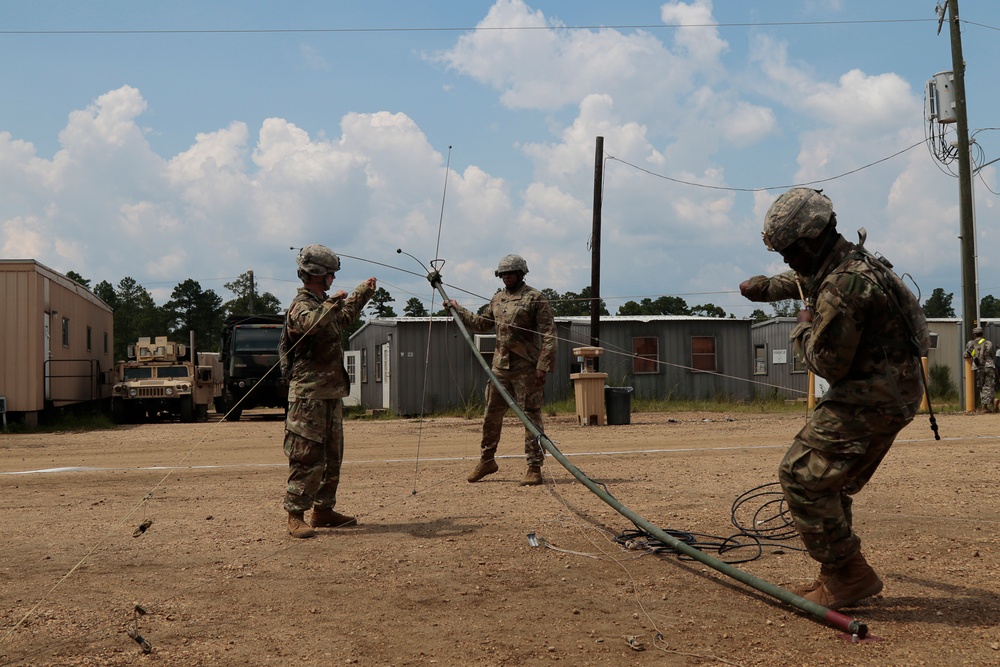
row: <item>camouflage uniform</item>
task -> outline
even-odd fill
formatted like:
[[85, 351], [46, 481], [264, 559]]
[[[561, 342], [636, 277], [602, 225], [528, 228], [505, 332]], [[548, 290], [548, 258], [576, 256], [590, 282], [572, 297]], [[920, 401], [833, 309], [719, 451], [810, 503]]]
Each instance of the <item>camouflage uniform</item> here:
[[[549, 372], [553, 369], [557, 340], [555, 324], [549, 304], [540, 291], [522, 282], [512, 290], [505, 288], [496, 293], [482, 315], [476, 315], [461, 307], [456, 307], [463, 321], [469, 328], [481, 333], [496, 331], [496, 348], [493, 356], [492, 371], [538, 429], [542, 429], [541, 410], [544, 398], [544, 383], [538, 382], [536, 370]], [[509, 407], [490, 381], [486, 390], [486, 406], [481, 446], [482, 458], [493, 458], [500, 440], [503, 418]], [[529, 466], [541, 466], [545, 457], [542, 448], [526, 426], [524, 449]]]
[[801, 276], [791, 271], [771, 278], [760, 276], [749, 279], [746, 294], [753, 301], [773, 301], [799, 298], [796, 276], [813, 306], [812, 321], [799, 323], [790, 334], [797, 352], [811, 370], [831, 384], [808, 423], [798, 434], [779, 467], [779, 476], [791, 514], [812, 558], [826, 564], [840, 563], [860, 553], [860, 540], [852, 530], [851, 497], [865, 486], [889, 449], [898, 433], [913, 419], [923, 394], [922, 366], [919, 357], [927, 353], [929, 338], [926, 321], [915, 298], [898, 277], [871, 255], [840, 237], [814, 276]]
[[343, 361], [342, 328], [354, 322], [374, 292], [364, 282], [345, 300], [329, 301], [302, 287], [298, 290], [286, 317], [287, 331], [290, 341], [294, 346], [288, 397], [289, 406], [285, 427], [284, 451], [289, 460], [289, 475], [284, 507], [289, 513], [306, 511], [311, 508], [332, 509], [335, 504], [343, 455], [344, 439], [342, 417], [342, 398], [350, 393], [350, 383]]
[[981, 403], [985, 410], [991, 410], [993, 406], [996, 379], [995, 358], [996, 349], [993, 342], [979, 335], [967, 343], [964, 354], [964, 358], [971, 358], [976, 376], [976, 387], [979, 392]]

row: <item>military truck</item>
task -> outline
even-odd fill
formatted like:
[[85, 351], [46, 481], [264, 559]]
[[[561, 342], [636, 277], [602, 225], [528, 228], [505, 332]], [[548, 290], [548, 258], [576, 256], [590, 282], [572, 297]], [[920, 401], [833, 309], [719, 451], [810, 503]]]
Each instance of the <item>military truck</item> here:
[[227, 421], [239, 421], [244, 410], [259, 407], [272, 407], [287, 410], [288, 384], [283, 381], [278, 367], [279, 355], [278, 349], [285, 316], [280, 314], [259, 314], [255, 315], [232, 315], [226, 318], [221, 336], [220, 352], [224, 376], [224, 389], [222, 398], [216, 405], [216, 410], [224, 414]]
[[197, 364], [191, 360], [192, 353], [190, 347], [170, 341], [165, 336], [141, 337], [136, 344], [127, 346], [128, 360], [116, 363], [112, 396], [112, 412], [115, 422], [130, 423], [145, 419], [176, 417], [183, 422], [193, 422], [197, 419], [206, 419], [209, 404], [222, 394], [222, 366], [218, 353], [196, 353]]

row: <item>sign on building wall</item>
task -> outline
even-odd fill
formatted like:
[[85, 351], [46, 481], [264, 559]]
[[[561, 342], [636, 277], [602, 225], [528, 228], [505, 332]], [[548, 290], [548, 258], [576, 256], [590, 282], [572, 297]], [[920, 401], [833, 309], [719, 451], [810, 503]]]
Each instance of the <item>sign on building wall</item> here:
[[772, 364], [787, 364], [787, 349], [773, 349], [772, 352]]

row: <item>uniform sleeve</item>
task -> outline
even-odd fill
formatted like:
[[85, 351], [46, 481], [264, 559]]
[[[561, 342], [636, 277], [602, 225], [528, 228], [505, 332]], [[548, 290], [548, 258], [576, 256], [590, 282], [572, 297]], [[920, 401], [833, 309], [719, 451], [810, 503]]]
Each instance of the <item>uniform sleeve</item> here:
[[792, 299], [796, 299], [800, 297], [799, 289], [796, 283], [796, 273], [791, 271], [769, 277], [761, 275], [750, 278], [746, 290], [746, 296], [749, 300], [759, 302], [771, 302]]
[[796, 349], [811, 370], [831, 383], [847, 375], [854, 361], [867, 318], [864, 305], [871, 301], [865, 297], [864, 290], [857, 292], [841, 279], [834, 279], [822, 286], [817, 296], [811, 322], [800, 322], [790, 334]]
[[536, 319], [537, 329], [542, 338], [540, 352], [536, 368], [548, 372], [553, 371], [558, 340], [557, 331], [549, 301], [541, 295], [537, 302]]
[[374, 290], [368, 287], [367, 282], [363, 282], [356, 287], [352, 294], [347, 297], [339, 304], [340, 306], [335, 312], [335, 316], [341, 328], [347, 327], [357, 320], [365, 306], [374, 294]]
[[491, 301], [482, 315], [475, 314], [461, 306], [458, 306], [459, 313], [464, 324], [471, 329], [478, 333], [494, 332], [496, 329], [496, 323], [493, 311], [494, 301]]

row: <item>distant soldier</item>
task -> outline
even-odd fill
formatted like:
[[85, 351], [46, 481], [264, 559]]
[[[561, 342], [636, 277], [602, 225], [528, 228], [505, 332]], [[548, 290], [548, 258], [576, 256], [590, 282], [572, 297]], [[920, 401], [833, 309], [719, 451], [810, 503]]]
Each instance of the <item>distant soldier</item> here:
[[[482, 315], [473, 314], [452, 300], [443, 305], [455, 307], [465, 325], [479, 332], [495, 331], [497, 336], [492, 371], [538, 429], [542, 428], [542, 411], [546, 374], [553, 369], [557, 343], [556, 328], [549, 303], [539, 290], [525, 284], [524, 278], [528, 271], [527, 263], [520, 255], [505, 255], [499, 262], [495, 273], [503, 282], [504, 288], [495, 294]], [[468, 482], [476, 482], [498, 470], [495, 455], [501, 435], [502, 423], [509, 406], [490, 381], [487, 385], [487, 403], [482, 433], [481, 459], [468, 478]], [[526, 426], [524, 446], [528, 467], [521, 486], [542, 484], [541, 467], [544, 461], [544, 450]]]
[[741, 294], [754, 301], [772, 301], [796, 298], [803, 294], [808, 306], [799, 312], [791, 337], [798, 353], [810, 369], [830, 384], [805, 427], [799, 432], [779, 467], [779, 477], [793, 520], [811, 557], [821, 563], [820, 575], [810, 584], [791, 590], [796, 594], [832, 610], [851, 605], [882, 590], [884, 584], [861, 553], [861, 541], [852, 528], [852, 497], [865, 486], [889, 450], [897, 434], [913, 419], [925, 390], [921, 357], [926, 355], [930, 343], [926, 320], [915, 296], [891, 270], [890, 264], [845, 239], [836, 229], [836, 218], [830, 199], [817, 190], [796, 187], [781, 195], [767, 212], [762, 235], [768, 248], [779, 253], [792, 271], [771, 277], [755, 276], [740, 284]]
[[995, 364], [996, 349], [993, 342], [983, 337], [984, 329], [980, 326], [976, 326], [973, 330], [973, 338], [966, 343], [964, 358], [971, 358], [976, 380], [976, 386], [979, 396], [982, 411], [991, 412], [996, 411], [995, 398], [996, 369]]
[[[295, 538], [307, 538], [316, 534], [311, 527], [344, 527], [357, 525], [357, 518], [334, 511], [344, 448], [342, 398], [350, 394], [350, 382], [345, 366], [341, 331], [358, 318], [376, 288], [376, 279], [372, 277], [359, 285], [349, 297], [343, 290], [326, 297], [336, 273], [340, 268], [340, 258], [324, 245], [314, 244], [303, 247], [297, 256], [298, 276], [302, 283], [287, 312], [283, 346], [286, 360], [290, 358], [289, 405], [285, 428], [284, 451], [289, 460], [289, 475], [284, 505], [288, 515], [288, 532]], [[309, 525], [304, 522], [304, 511], [312, 509]]]

